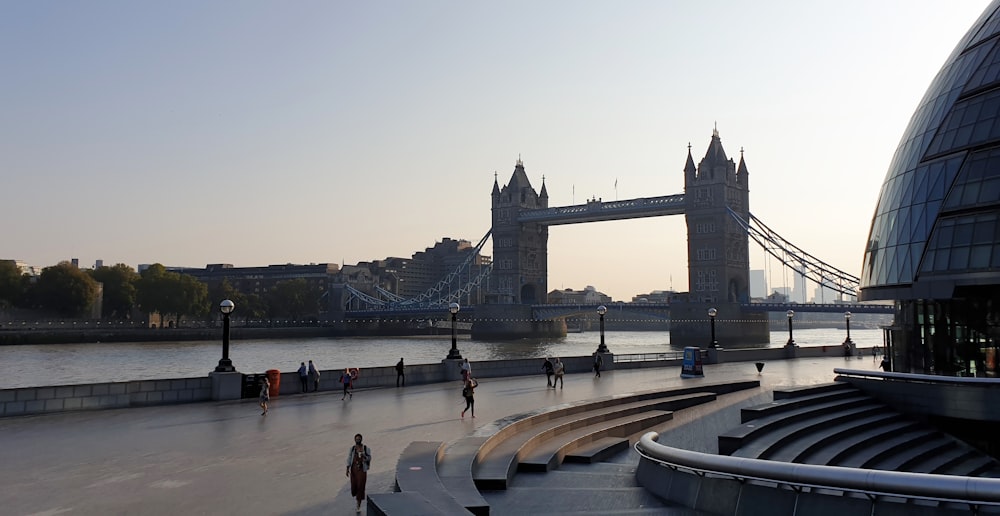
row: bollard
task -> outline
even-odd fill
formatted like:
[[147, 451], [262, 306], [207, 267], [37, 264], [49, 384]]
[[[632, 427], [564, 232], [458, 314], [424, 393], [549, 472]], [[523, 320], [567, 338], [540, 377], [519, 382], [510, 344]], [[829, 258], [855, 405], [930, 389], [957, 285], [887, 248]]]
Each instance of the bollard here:
[[763, 362], [756, 362], [755, 365], [759, 375], [760, 373], [761, 375], [764, 364]]

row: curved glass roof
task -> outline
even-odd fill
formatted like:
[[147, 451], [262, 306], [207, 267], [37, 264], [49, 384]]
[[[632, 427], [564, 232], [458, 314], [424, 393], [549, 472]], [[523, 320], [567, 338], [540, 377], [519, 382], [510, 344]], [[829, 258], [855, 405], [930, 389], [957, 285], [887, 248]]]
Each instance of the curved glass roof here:
[[995, 271], [1000, 284], [1000, 250], [997, 218], [1000, 213], [1000, 44], [1000, 0], [994, 0], [963, 38], [931, 84], [909, 123], [892, 160], [881, 190], [864, 256], [860, 296], [861, 300], [922, 298], [933, 289], [913, 288], [922, 282], [954, 282], [958, 274]]

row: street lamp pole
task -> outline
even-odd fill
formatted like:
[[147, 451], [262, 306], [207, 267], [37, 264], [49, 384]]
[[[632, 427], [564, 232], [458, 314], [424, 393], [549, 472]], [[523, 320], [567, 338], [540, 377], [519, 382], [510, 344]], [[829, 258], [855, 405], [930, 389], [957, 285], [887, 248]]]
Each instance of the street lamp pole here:
[[217, 367], [215, 369], [216, 372], [232, 372], [236, 371], [229, 357], [230, 331], [230, 315], [236, 307], [232, 300], [226, 299], [221, 302], [219, 309], [223, 316], [223, 343], [222, 356]]
[[607, 306], [601, 305], [596, 309], [599, 315], [600, 323], [599, 321], [600, 333], [600, 342], [599, 346], [597, 350], [598, 353], [608, 353], [609, 351], [605, 343], [605, 315], [607, 312]]
[[717, 309], [713, 307], [708, 310], [708, 314], [710, 318], [711, 338], [709, 348], [717, 348], [718, 344], [716, 338], [715, 323], [715, 319], [718, 313]]
[[852, 315], [850, 311], [844, 313], [844, 315], [846, 326], [846, 338], [844, 342], [844, 345], [853, 347], [853, 343], [850, 336], [850, 322]]
[[795, 312], [792, 310], [787, 310], [786, 314], [788, 321], [788, 326], [789, 338], [786, 344], [786, 347], [792, 347], [797, 346], [793, 338], [793, 323], [792, 323]]
[[460, 310], [460, 306], [456, 301], [449, 304], [449, 311], [451, 314], [451, 348], [447, 357], [447, 359], [455, 359], [460, 360], [463, 358], [457, 348], [457, 332], [456, 328], [457, 314]]

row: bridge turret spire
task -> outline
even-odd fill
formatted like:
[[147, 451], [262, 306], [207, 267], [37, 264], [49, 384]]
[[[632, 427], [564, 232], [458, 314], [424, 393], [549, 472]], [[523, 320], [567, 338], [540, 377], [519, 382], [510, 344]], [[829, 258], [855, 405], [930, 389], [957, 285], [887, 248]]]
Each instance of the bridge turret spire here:
[[738, 184], [742, 185], [746, 185], [748, 182], [748, 170], [744, 160], [744, 151], [741, 146], [740, 155], [740, 161], [737, 170], [737, 180]]
[[545, 182], [545, 177], [543, 174], [542, 179], [542, 183], [539, 195], [539, 199], [544, 201], [545, 207], [547, 207], [547, 201], [548, 197], [547, 190]]
[[697, 169], [692, 157], [691, 148], [691, 144], [689, 141], [688, 148], [688, 153], [686, 163], [684, 169], [686, 183], [693, 183], [696, 177]]
[[492, 191], [492, 196], [495, 200], [499, 197], [501, 192], [498, 182], [498, 175], [497, 171], [494, 171], [494, 183]]

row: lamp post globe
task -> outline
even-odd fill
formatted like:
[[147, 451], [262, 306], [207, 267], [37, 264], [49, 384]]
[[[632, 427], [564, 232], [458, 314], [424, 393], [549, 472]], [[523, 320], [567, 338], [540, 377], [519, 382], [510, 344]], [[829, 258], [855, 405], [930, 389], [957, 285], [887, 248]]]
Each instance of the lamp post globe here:
[[457, 314], [461, 308], [457, 302], [453, 302], [449, 304], [448, 308], [451, 315], [451, 348], [446, 358], [449, 359], [461, 360], [462, 357], [457, 348], [457, 328], [456, 330]]
[[793, 310], [787, 310], [786, 314], [788, 321], [788, 326], [789, 338], [786, 344], [786, 347], [792, 347], [796, 346], [793, 336], [793, 326], [792, 321], [794, 317], [795, 313]]
[[230, 331], [230, 314], [235, 310], [235, 305], [233, 301], [227, 299], [220, 302], [219, 309], [223, 316], [223, 342], [222, 357], [214, 371], [219, 372], [236, 372], [229, 357]]
[[846, 338], [845, 343], [851, 343], [850, 330], [850, 322], [852, 315], [850, 311], [844, 313], [844, 315], [846, 326]]
[[597, 309], [597, 313], [599, 314], [600, 343], [597, 349], [597, 353], [608, 353], [609, 351], [605, 343], [605, 328], [604, 317], [607, 312], [607, 307], [603, 305], [599, 305]]
[[717, 348], [718, 344], [716, 338], [715, 323], [715, 319], [718, 313], [717, 309], [713, 307], [709, 309], [707, 313], [710, 319], [711, 337], [709, 347], [712, 348]]

